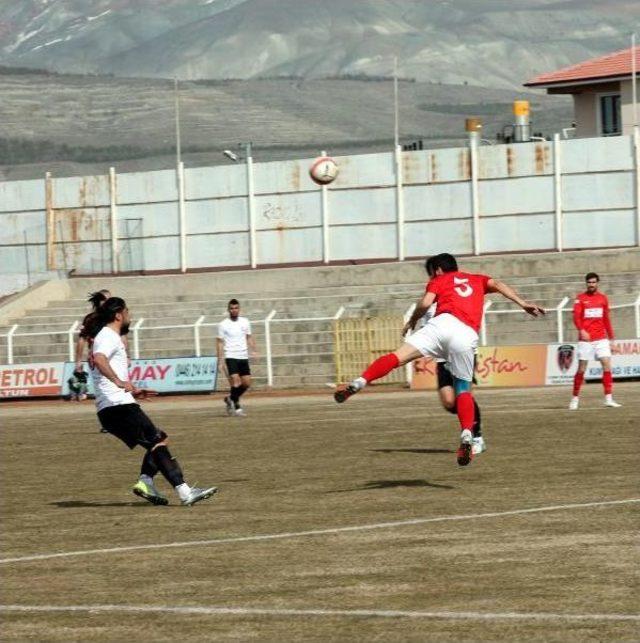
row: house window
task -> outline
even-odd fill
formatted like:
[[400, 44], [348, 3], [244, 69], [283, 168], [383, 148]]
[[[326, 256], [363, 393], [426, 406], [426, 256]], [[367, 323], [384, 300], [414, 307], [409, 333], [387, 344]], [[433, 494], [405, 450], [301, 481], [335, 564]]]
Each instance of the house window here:
[[601, 132], [603, 136], [612, 136], [621, 134], [621, 99], [620, 94], [608, 94], [599, 97], [600, 125]]

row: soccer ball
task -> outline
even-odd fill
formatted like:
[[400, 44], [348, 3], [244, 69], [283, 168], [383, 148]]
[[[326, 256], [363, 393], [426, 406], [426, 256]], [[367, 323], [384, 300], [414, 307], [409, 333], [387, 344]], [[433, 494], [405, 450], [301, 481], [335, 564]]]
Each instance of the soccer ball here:
[[333, 158], [326, 156], [315, 158], [309, 170], [310, 178], [316, 183], [320, 185], [325, 185], [333, 182], [339, 173], [339, 169], [337, 163]]

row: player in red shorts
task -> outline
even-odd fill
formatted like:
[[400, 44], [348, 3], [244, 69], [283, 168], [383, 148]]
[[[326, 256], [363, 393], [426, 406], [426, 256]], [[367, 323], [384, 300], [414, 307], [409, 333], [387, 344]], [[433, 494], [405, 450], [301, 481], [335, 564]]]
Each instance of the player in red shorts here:
[[425, 293], [404, 329], [404, 334], [411, 330], [432, 304], [437, 303], [435, 315], [420, 329], [408, 337], [403, 345], [394, 352], [383, 356], [371, 363], [361, 376], [348, 384], [339, 386], [334, 395], [335, 401], [342, 403], [369, 383], [386, 375], [394, 369], [422, 356], [444, 359], [452, 375], [456, 397], [456, 412], [461, 426], [460, 443], [457, 453], [457, 461], [460, 466], [468, 465], [473, 455], [472, 448], [475, 403], [471, 391], [473, 377], [475, 352], [478, 342], [478, 334], [483, 314], [485, 293], [499, 293], [513, 301], [534, 317], [544, 314], [544, 310], [536, 304], [525, 301], [509, 286], [485, 275], [459, 272], [455, 257], [445, 253], [429, 258], [426, 266], [432, 266], [434, 277], [428, 282]]
[[612, 398], [613, 379], [611, 371], [611, 350], [610, 341], [614, 340], [614, 334], [610, 319], [608, 298], [598, 290], [600, 278], [594, 271], [585, 275], [586, 291], [577, 295], [574, 303], [573, 314], [574, 323], [578, 331], [579, 337], [577, 353], [579, 362], [577, 371], [574, 377], [573, 394], [569, 407], [570, 410], [577, 410], [579, 406], [579, 393], [584, 380], [584, 375], [589, 361], [595, 358], [601, 362], [603, 370], [602, 380], [605, 396], [605, 406], [616, 408], [622, 406]]

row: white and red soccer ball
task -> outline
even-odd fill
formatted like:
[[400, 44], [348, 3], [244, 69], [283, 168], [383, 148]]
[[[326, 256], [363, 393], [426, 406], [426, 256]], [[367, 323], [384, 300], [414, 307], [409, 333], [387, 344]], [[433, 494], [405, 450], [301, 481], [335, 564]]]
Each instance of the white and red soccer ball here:
[[339, 171], [339, 167], [334, 159], [328, 156], [322, 156], [315, 159], [310, 167], [309, 172], [310, 178], [316, 183], [320, 185], [325, 185], [334, 181], [338, 175]]

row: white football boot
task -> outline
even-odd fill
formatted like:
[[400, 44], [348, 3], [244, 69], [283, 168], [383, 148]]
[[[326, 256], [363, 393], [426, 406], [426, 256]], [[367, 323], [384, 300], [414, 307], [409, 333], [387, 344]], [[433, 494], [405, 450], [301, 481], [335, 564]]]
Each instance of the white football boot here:
[[609, 394], [605, 396], [604, 406], [608, 407], [613, 408], [620, 408], [622, 405], [613, 400], [612, 396], [613, 395]]
[[478, 436], [473, 438], [472, 447], [472, 453], [474, 456], [483, 453], [487, 448], [486, 444], [482, 436]]
[[571, 400], [569, 407], [568, 406], [569, 410], [578, 410], [579, 408], [579, 397], [574, 396]]

